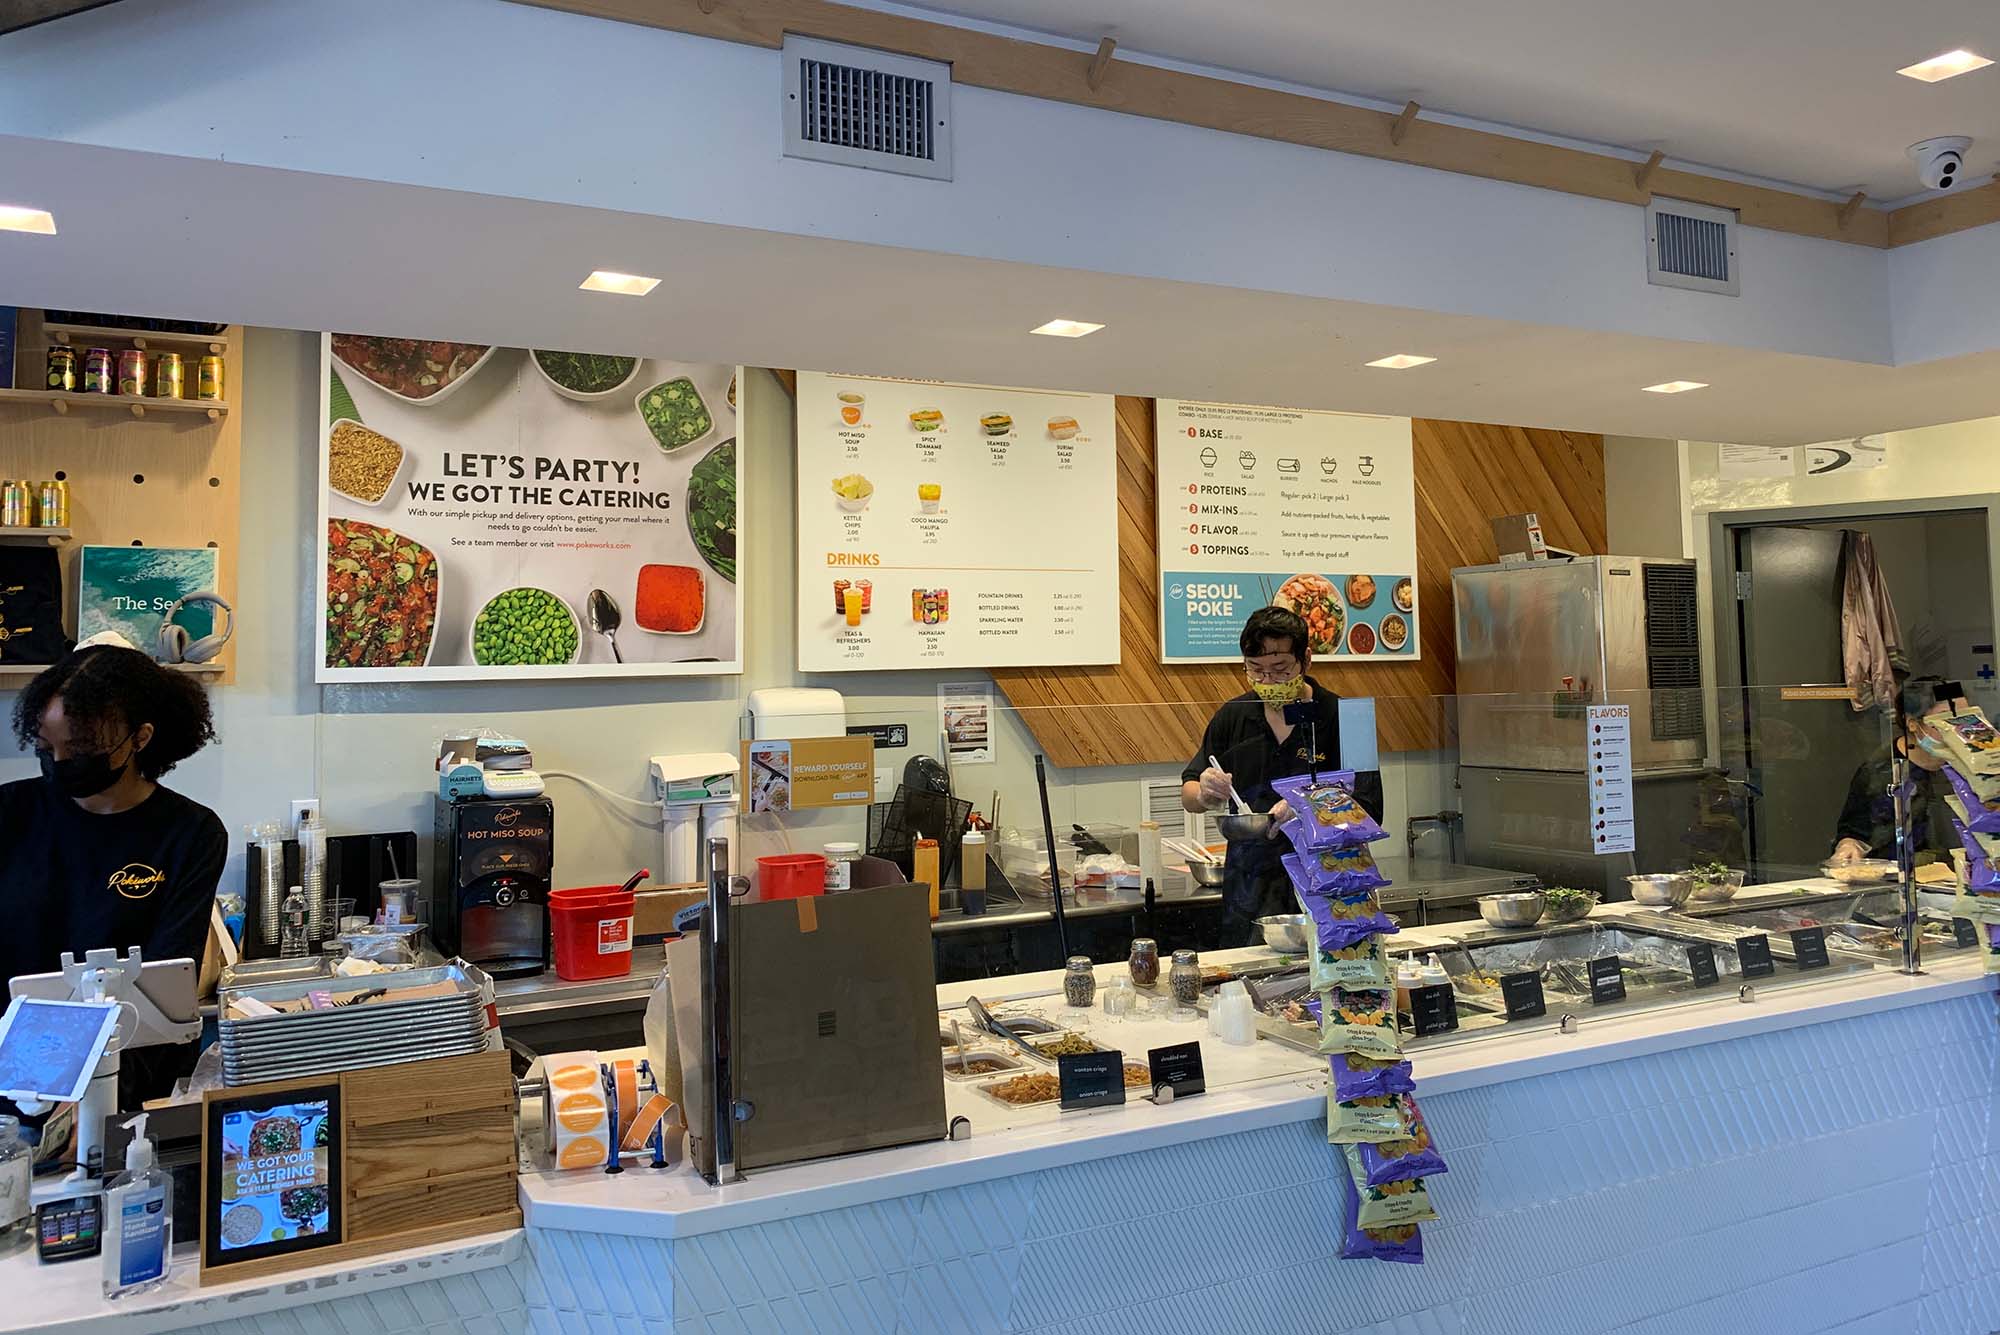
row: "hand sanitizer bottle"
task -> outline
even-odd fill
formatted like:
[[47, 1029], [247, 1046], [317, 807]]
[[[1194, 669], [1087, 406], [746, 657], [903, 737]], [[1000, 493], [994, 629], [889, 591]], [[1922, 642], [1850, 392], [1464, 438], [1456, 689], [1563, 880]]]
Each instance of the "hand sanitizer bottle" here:
[[141, 1112], [124, 1124], [133, 1134], [126, 1152], [125, 1170], [108, 1183], [104, 1195], [102, 1286], [106, 1299], [149, 1291], [164, 1284], [168, 1276], [172, 1241], [172, 1179], [155, 1165], [155, 1146], [146, 1133], [147, 1113]]

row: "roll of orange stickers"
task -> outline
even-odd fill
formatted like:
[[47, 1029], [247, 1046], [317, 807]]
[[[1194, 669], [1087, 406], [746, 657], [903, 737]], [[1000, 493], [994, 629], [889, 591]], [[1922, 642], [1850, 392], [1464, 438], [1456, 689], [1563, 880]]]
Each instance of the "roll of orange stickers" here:
[[636, 1062], [626, 1059], [611, 1063], [614, 1076], [618, 1122], [617, 1138], [622, 1146], [625, 1142], [639, 1110]]
[[547, 1091], [544, 1101], [544, 1139], [558, 1169], [599, 1168], [609, 1161], [613, 1141], [598, 1055], [593, 1051], [549, 1055], [543, 1061]]

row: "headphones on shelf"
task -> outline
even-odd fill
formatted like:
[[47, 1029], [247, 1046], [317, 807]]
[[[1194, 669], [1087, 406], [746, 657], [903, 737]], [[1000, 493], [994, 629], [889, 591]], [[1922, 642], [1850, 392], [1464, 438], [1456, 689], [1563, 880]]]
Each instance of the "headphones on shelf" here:
[[[214, 658], [233, 635], [234, 623], [233, 608], [217, 592], [203, 591], [188, 594], [174, 602], [168, 609], [157, 632], [155, 657], [163, 663], [202, 663]], [[223, 613], [223, 627], [219, 632], [192, 639], [186, 627], [175, 624], [174, 617], [182, 608], [190, 606], [207, 606]]]

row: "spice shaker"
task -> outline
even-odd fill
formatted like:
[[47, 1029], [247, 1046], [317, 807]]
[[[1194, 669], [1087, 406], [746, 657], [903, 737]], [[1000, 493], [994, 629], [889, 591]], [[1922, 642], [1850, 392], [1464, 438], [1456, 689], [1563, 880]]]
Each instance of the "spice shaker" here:
[[1086, 955], [1074, 955], [1067, 959], [1064, 980], [1065, 1000], [1070, 1007], [1087, 1008], [1092, 1005], [1095, 995], [1096, 985], [1092, 963]]
[[1197, 952], [1183, 949], [1173, 953], [1169, 979], [1173, 997], [1178, 1005], [1190, 1007], [1197, 1005], [1200, 997], [1201, 978]]
[[1160, 962], [1157, 942], [1150, 938], [1135, 938], [1131, 944], [1128, 960], [1128, 966], [1132, 980], [1137, 986], [1149, 988], [1156, 985], [1160, 972]]

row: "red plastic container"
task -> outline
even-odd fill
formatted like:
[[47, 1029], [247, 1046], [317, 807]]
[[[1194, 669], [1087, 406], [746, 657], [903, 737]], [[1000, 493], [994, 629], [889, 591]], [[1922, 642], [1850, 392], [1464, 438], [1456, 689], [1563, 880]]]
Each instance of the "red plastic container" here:
[[554, 968], [560, 979], [578, 981], [623, 976], [631, 972], [635, 895], [615, 885], [554, 890], [549, 897]]
[[825, 882], [826, 858], [819, 854], [790, 854], [757, 858], [760, 898], [767, 901], [823, 895]]

